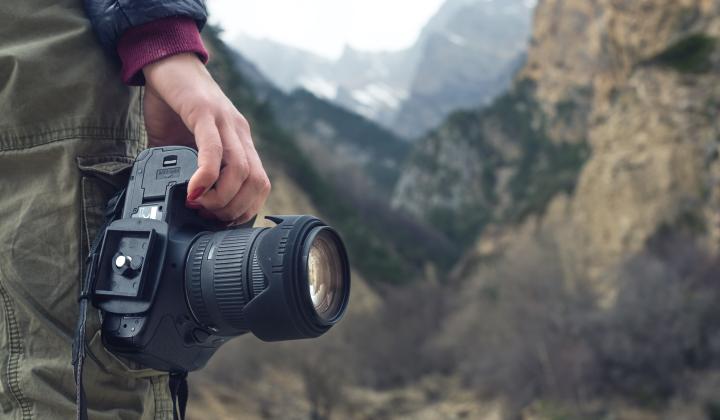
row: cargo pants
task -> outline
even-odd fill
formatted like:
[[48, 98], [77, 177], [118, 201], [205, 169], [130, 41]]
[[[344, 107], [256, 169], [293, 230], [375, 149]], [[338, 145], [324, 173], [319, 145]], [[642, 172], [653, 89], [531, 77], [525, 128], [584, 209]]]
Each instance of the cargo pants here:
[[[102, 222], [102, 213], [106, 200], [126, 182], [127, 168], [146, 143], [141, 108], [142, 90], [125, 86], [120, 81], [118, 64], [102, 51], [85, 16], [81, 0], [2, 0], [0, 4], [0, 419], [74, 419], [75, 389], [71, 359], [72, 337], [78, 312], [77, 295], [88, 247]], [[166, 375], [135, 366], [110, 354], [101, 343], [98, 312], [91, 308], [87, 330], [88, 356], [85, 366], [85, 383], [90, 419], [172, 419], [172, 404]]]

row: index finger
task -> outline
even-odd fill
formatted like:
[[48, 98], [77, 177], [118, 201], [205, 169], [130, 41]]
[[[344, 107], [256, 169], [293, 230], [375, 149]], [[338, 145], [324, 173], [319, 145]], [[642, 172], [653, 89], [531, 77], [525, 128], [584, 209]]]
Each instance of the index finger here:
[[212, 118], [208, 118], [199, 121], [195, 128], [194, 134], [196, 139], [196, 144], [198, 148], [198, 168], [189, 181], [187, 201], [195, 201], [214, 185], [219, 177], [223, 151], [223, 148], [219, 132]]

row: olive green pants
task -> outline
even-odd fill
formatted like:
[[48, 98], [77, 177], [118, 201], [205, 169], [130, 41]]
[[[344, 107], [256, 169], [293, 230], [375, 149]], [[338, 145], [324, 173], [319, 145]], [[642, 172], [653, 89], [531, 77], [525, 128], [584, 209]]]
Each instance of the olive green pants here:
[[[78, 311], [77, 295], [87, 249], [102, 221], [102, 211], [106, 201], [126, 180], [126, 170], [146, 142], [141, 111], [141, 91], [121, 85], [117, 64], [100, 49], [82, 9], [82, 0], [3, 0], [0, 4], [0, 419], [68, 419], [74, 416], [75, 388], [71, 363], [72, 336]], [[101, 346], [98, 313], [93, 309], [90, 314], [87, 334], [89, 353], [85, 368], [85, 385], [91, 419], [160, 419], [173, 418], [167, 376], [154, 371], [140, 369], [116, 358]]]

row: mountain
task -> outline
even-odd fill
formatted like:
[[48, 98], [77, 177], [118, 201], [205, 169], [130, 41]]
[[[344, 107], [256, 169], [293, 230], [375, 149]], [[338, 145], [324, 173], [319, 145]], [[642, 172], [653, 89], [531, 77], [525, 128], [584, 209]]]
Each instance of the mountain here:
[[[209, 33], [208, 44], [215, 54], [209, 68], [251, 121], [259, 149], [275, 183], [271, 211], [315, 211], [337, 226], [349, 243], [359, 278], [369, 278], [370, 289], [361, 280], [354, 284], [349, 316], [319, 340], [269, 344], [245, 337], [224, 348], [206, 369], [191, 376], [195, 418], [433, 419], [437, 418], [518, 419], [716, 419], [720, 411], [720, 385], [719, 230], [720, 198], [720, 123], [720, 3], [703, 0], [598, 0], [541, 0], [537, 7], [530, 50], [509, 91], [485, 107], [453, 112], [441, 125], [414, 143], [395, 189], [395, 206], [439, 227], [467, 251], [451, 273], [434, 266], [420, 277], [417, 268], [428, 255], [428, 236], [410, 236], [397, 229], [405, 220], [375, 217], [343, 187], [343, 176], [323, 176], [291, 131], [283, 127], [262, 76]], [[391, 285], [401, 267], [410, 279], [427, 279]]]
[[457, 240], [476, 242], [476, 257], [466, 261], [477, 261], [494, 242], [507, 245], [518, 232], [539, 231], [556, 238], [568, 271], [596, 279], [598, 290], [612, 298], [615, 282], [607, 280], [608, 270], [644, 249], [660, 235], [687, 229], [709, 249], [715, 249], [719, 233], [715, 219], [718, 192], [716, 180], [718, 127], [716, 113], [719, 101], [717, 40], [720, 5], [697, 0], [682, 3], [657, 1], [585, 2], [569, 0], [546, 0], [538, 3], [528, 61], [518, 74], [511, 90], [484, 109], [453, 114], [442, 126], [417, 143], [397, 185], [394, 205], [427, 220], [437, 222]]
[[486, 399], [504, 400], [503, 418], [536, 419], [577, 418], [713, 419], [719, 414], [717, 367], [720, 312], [717, 308], [720, 242], [718, 219], [720, 212], [720, 123], [720, 3], [711, 1], [619, 0], [541, 0], [537, 5], [528, 57], [509, 91], [484, 109], [456, 112], [416, 143], [396, 189], [395, 205], [442, 227], [454, 239], [470, 246], [443, 287], [453, 290], [435, 335], [416, 346], [441, 359], [438, 370], [450, 372]]
[[486, 103], [509, 85], [510, 77], [522, 60], [526, 45], [532, 8], [523, 0], [448, 0], [426, 25], [414, 45], [404, 50], [383, 52], [364, 52], [347, 47], [336, 61], [271, 41], [242, 36], [233, 41], [233, 46], [258, 65], [259, 69], [287, 93], [301, 87], [321, 98], [329, 100], [382, 125], [406, 138], [412, 138], [439, 124], [450, 111], [460, 107], [468, 107]]
[[294, 133], [300, 146], [324, 175], [344, 178], [345, 185], [362, 191], [366, 194], [373, 194], [388, 202], [400, 172], [400, 167], [409, 152], [409, 145], [387, 129], [382, 128], [378, 124], [320, 98], [305, 90], [296, 90], [289, 94], [280, 93], [272, 97], [270, 101], [282, 126]]
[[415, 47], [419, 50], [419, 58], [407, 98], [399, 108], [393, 124], [393, 129], [405, 137], [414, 138], [439, 125], [448, 114], [457, 109], [473, 107], [486, 104], [510, 86], [511, 77], [522, 65], [529, 35], [531, 10], [524, 0], [503, 0], [481, 1], [456, 0], [446, 2], [423, 31]]
[[[271, 98], [277, 91], [251, 63], [233, 51], [219, 39], [217, 28], [206, 27], [203, 33], [204, 40], [213, 57], [207, 68], [232, 101], [251, 123], [254, 140], [273, 184], [273, 190], [261, 214], [315, 214], [327, 221], [337, 229], [347, 244], [352, 268], [351, 304], [342, 322], [318, 339], [265, 344], [248, 334], [223, 346], [205, 369], [192, 373], [190, 380], [191, 399], [188, 408], [188, 418], [330, 418], [328, 413], [338, 405], [349, 415], [357, 406], [345, 406], [345, 380], [364, 370], [352, 362], [367, 357], [360, 344], [374, 346], [372, 338], [385, 322], [384, 303], [378, 290], [389, 291], [391, 284], [409, 284], [423, 278], [428, 263], [445, 252], [443, 238], [434, 238], [399, 215], [388, 214], [369, 197], [358, 204], [342, 185], [343, 179], [323, 176], [303, 150], [295, 133], [284, 129], [272, 103], [282, 97]], [[369, 385], [356, 385], [355, 391], [364, 408], [364, 416], [378, 417], [388, 404], [373, 394], [368, 395]], [[339, 121], [353, 129], [358, 122], [372, 123], [327, 103], [316, 104], [320, 116], [341, 113]], [[306, 92], [297, 92], [299, 99], [289, 98], [291, 106], [304, 108], [303, 101], [316, 102], [320, 100]], [[424, 411], [424, 399], [413, 403], [415, 409]], [[311, 107], [302, 111], [311, 115]], [[458, 408], [451, 405], [452, 414]], [[465, 400], [472, 398], [465, 393]]]
[[[433, 227], [424, 225], [402, 211], [392, 209], [389, 203], [395, 181], [399, 175], [399, 168], [407, 153], [407, 143], [368, 120], [302, 91], [287, 94], [273, 86], [254, 65], [218, 39], [216, 29], [209, 28], [207, 41], [215, 57], [208, 67], [242, 112], [249, 118], [264, 163], [281, 169], [309, 198], [324, 217], [337, 226], [347, 242], [351, 257], [362, 274], [375, 283], [406, 283], [422, 277], [427, 267], [438, 264], [448, 265], [458, 256], [459, 249]], [[406, 243], [417, 243], [407, 248]]]
[[267, 79], [258, 67], [236, 51], [230, 51], [231, 56], [235, 65], [252, 86], [258, 99], [271, 107], [279, 125], [294, 135], [297, 144], [323, 176], [342, 177], [346, 182], [345, 187], [352, 185], [359, 193], [372, 195], [389, 203], [392, 191], [399, 175], [400, 166], [407, 156], [411, 146], [399, 137], [370, 120], [343, 108], [304, 89], [297, 89], [289, 93], [284, 92]]
[[585, 143], [555, 143], [547, 134], [547, 122], [534, 96], [535, 83], [527, 80], [514, 86], [511, 91], [497, 99], [491, 106], [473, 111], [456, 111], [442, 125], [416, 144], [396, 187], [393, 205], [443, 230], [455, 241], [466, 246], [476, 239], [483, 227], [491, 223], [509, 223], [521, 220], [530, 214], [542, 213], [552, 198], [560, 192], [573, 192], [579, 171], [586, 159], [587, 148]]
[[319, 97], [329, 100], [365, 117], [385, 125], [390, 125], [395, 111], [406, 97], [408, 84], [414, 70], [414, 62], [409, 51], [391, 52], [365, 52], [346, 47], [337, 61], [318, 56], [313, 53], [265, 39], [257, 39], [242, 35], [233, 40], [233, 46], [252, 61], [279, 87], [287, 93], [299, 88], [307, 90]]

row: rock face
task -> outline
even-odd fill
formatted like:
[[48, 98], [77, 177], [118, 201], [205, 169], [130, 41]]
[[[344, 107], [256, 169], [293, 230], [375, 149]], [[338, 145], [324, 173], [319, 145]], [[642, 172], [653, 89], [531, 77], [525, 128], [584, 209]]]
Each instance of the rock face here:
[[339, 179], [345, 188], [354, 188], [366, 194], [372, 194], [380, 198], [385, 202], [389, 202], [393, 187], [398, 178], [401, 164], [407, 156], [410, 145], [399, 137], [374, 122], [303, 90], [297, 90], [289, 95], [276, 90], [269, 97], [269, 102], [278, 118], [279, 124], [294, 136], [298, 145], [322, 175], [331, 179]]
[[[430, 156], [422, 151], [443, 148], [437, 159], [411, 160], [396, 189], [395, 204], [428, 218], [438, 206], [462, 215], [463, 209], [451, 194], [453, 183], [432, 183], [422, 178], [429, 172], [451, 172], [455, 166], [463, 166], [468, 174], [457, 182], [480, 184], [487, 179], [498, 197], [507, 196], [514, 199], [490, 201], [490, 221], [512, 232], [518, 221], [529, 221], [536, 229], [556, 236], [570, 270], [594, 279], [604, 278], [613, 266], [644, 248], [650, 239], [669, 230], [689, 231], [714, 249], [718, 239], [718, 171], [720, 80], [720, 54], [715, 41], [720, 34], [720, 2], [701, 0], [606, 0], [593, 2], [574, 0], [543, 0], [537, 6], [532, 39], [525, 67], [519, 72], [510, 96], [515, 96], [513, 109], [530, 109], [528, 116], [535, 131], [509, 131], [507, 126], [493, 125], [488, 117], [502, 107], [502, 99], [462, 124], [473, 126], [459, 140], [450, 135], [459, 125], [451, 119], [420, 143], [414, 156]], [[508, 185], [532, 161], [507, 159], [512, 149], [522, 157], [545, 140], [555, 146], [542, 159], [547, 159], [568, 147], [585, 147], [590, 151], [565, 182], [552, 185], [533, 176], [526, 179], [532, 189], [546, 189], [544, 205], [533, 207], [519, 219], [505, 218], [503, 210], [523, 203]], [[495, 154], [477, 151], [470, 159], [465, 144], [496, 145], [492, 150], [506, 150], [504, 163], [481, 178], [476, 172], [495, 160]], [[487, 235], [480, 239], [475, 254], [487, 248]], [[457, 153], [474, 162], [451, 161]], [[516, 93], [531, 86], [526, 95]], [[481, 231], [488, 223], [473, 226]], [[559, 173], [551, 164], [550, 173]]]
[[669, 2], [648, 0], [637, 2], [604, 2], [601, 13], [594, 12], [593, 35], [589, 45], [598, 45], [596, 63], [590, 84], [593, 93], [586, 136], [593, 152], [580, 175], [575, 195], [568, 209], [568, 215], [577, 235], [576, 262], [592, 278], [601, 278], [606, 269], [644, 248], [648, 240], [665, 228], [690, 230], [702, 236], [713, 249], [718, 239], [716, 221], [718, 212], [717, 151], [720, 126], [718, 122], [719, 78], [716, 70], [718, 61], [715, 39], [720, 33], [720, 3], [700, 0]]
[[519, 222], [529, 215], [543, 213], [553, 196], [561, 192], [570, 193], [574, 188], [578, 173], [586, 158], [587, 151], [585, 142], [556, 142], [547, 135], [550, 122], [535, 98], [535, 83], [528, 79], [517, 83], [511, 91], [499, 98], [488, 108], [476, 111], [456, 112], [443, 125], [417, 144], [397, 185], [393, 205], [429, 222], [443, 230], [453, 239], [467, 246], [487, 224], [511, 224]]

